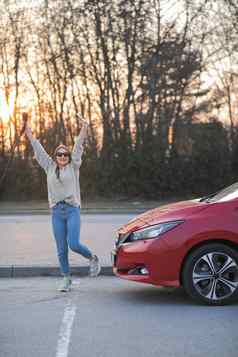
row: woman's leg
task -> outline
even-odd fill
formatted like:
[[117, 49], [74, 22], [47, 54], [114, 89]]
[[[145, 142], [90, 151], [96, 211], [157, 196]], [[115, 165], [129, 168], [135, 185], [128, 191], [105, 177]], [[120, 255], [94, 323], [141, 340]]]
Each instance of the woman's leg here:
[[68, 237], [67, 235], [68, 240], [68, 244], [71, 250], [80, 254], [86, 258], [88, 259], [92, 259], [93, 255], [91, 251], [84, 245], [80, 243], [80, 207], [67, 207], [67, 229]]
[[52, 213], [52, 222], [54, 235], [56, 243], [58, 256], [60, 267], [61, 273], [64, 275], [69, 275], [70, 271], [69, 270], [68, 253], [67, 232], [66, 214], [65, 210], [66, 209], [61, 206], [57, 206], [53, 208]]

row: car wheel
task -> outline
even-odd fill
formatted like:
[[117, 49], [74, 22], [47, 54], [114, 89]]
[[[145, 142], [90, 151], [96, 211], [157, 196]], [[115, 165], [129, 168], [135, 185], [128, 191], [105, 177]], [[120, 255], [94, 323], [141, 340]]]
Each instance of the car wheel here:
[[217, 244], [206, 244], [191, 253], [186, 260], [182, 274], [183, 284], [184, 288], [188, 295], [200, 302], [215, 305], [222, 305], [230, 303], [238, 299], [238, 252], [224, 244]]

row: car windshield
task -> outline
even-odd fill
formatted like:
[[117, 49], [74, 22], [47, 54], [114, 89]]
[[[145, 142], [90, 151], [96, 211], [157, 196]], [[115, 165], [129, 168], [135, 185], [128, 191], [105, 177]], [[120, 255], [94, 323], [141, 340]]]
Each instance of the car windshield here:
[[214, 194], [208, 196], [201, 200], [201, 201], [205, 201], [210, 203], [214, 202], [218, 202], [227, 201], [237, 198], [238, 198], [238, 182], [237, 182], [232, 185], [221, 190]]

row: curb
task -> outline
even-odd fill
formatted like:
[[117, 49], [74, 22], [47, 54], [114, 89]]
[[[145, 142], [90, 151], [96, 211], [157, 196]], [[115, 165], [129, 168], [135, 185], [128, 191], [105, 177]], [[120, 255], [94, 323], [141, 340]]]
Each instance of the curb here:
[[[54, 277], [61, 276], [60, 272], [59, 267], [53, 266], [16, 266], [13, 265], [9, 266], [0, 266], [0, 278], [14, 278], [37, 277], [52, 276]], [[71, 266], [71, 271], [72, 275], [88, 276], [88, 266]], [[102, 266], [100, 275], [105, 276], [113, 276], [113, 270], [111, 266]]]

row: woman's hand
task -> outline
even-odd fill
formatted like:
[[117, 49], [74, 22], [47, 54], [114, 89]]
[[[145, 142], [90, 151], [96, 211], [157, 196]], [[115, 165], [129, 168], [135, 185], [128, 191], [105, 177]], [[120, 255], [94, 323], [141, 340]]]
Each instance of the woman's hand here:
[[33, 134], [31, 129], [29, 125], [27, 124], [26, 123], [25, 132], [25, 133], [29, 139], [33, 138]]
[[88, 126], [89, 124], [88, 123], [81, 115], [77, 114], [77, 116], [76, 116], [79, 121], [80, 122], [81, 122], [83, 126]]

